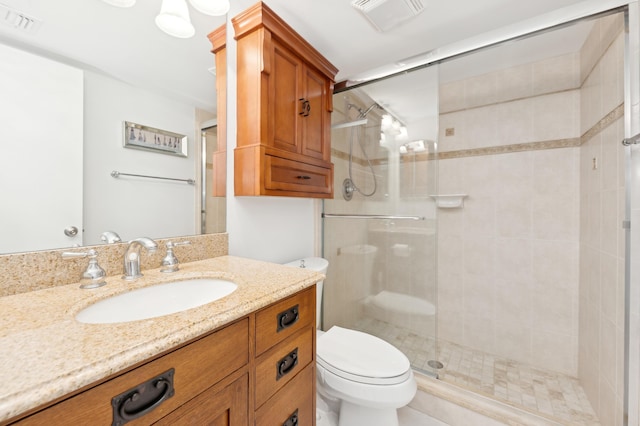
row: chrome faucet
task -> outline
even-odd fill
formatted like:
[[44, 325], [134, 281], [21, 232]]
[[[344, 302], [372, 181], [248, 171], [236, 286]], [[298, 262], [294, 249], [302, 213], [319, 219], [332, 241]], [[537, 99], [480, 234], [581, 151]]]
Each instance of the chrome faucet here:
[[88, 257], [89, 261], [88, 265], [83, 273], [82, 272], [80, 283], [80, 288], [85, 289], [91, 289], [100, 287], [106, 284], [105, 278], [106, 274], [104, 269], [97, 263], [97, 252], [95, 249], [91, 249], [86, 252], [64, 252], [60, 255], [65, 259], [69, 258]]
[[175, 272], [179, 270], [179, 262], [177, 258], [174, 253], [174, 247], [182, 245], [191, 245], [191, 241], [175, 242], [170, 241], [166, 243], [167, 250], [166, 255], [161, 263], [161, 267], [160, 272], [167, 273]]
[[155, 252], [158, 246], [154, 240], [146, 237], [142, 237], [130, 241], [124, 255], [124, 274], [122, 278], [129, 281], [134, 280], [143, 276], [140, 269], [140, 248], [143, 247], [151, 253]]

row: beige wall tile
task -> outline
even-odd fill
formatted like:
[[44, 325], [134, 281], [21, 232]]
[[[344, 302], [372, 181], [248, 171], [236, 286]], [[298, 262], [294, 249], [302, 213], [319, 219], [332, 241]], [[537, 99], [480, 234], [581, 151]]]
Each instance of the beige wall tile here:
[[469, 78], [464, 81], [465, 85], [466, 105], [467, 108], [471, 108], [479, 106], [491, 104], [497, 101], [498, 86], [497, 75], [494, 73], [491, 73]]
[[463, 83], [457, 81], [455, 82], [441, 84], [439, 90], [439, 108], [441, 113], [445, 113], [453, 111], [460, 110], [465, 108], [465, 88]]
[[580, 121], [579, 111], [580, 93], [578, 90], [572, 90], [535, 97], [532, 101], [533, 103], [533, 123], [534, 129], [533, 136], [534, 140], [551, 140], [575, 137], [580, 135], [579, 127]]
[[569, 375], [577, 376], [577, 358], [576, 337], [570, 334], [566, 334], [542, 331], [534, 329], [532, 333], [532, 355], [537, 361], [543, 365], [554, 365], [554, 369]]
[[529, 100], [519, 100], [516, 101], [500, 103], [495, 106], [495, 116], [493, 120], [498, 123], [496, 133], [496, 139], [490, 146], [500, 146], [530, 142], [535, 140], [534, 121], [534, 102]]
[[567, 90], [568, 89], [575, 89], [580, 86], [579, 61], [580, 56], [577, 52], [550, 58], [537, 62], [533, 64], [533, 90], [534, 94], [541, 94]]
[[495, 72], [496, 78], [499, 83], [496, 88], [496, 101], [501, 102], [524, 98], [528, 98], [534, 95], [534, 77], [532, 64], [525, 64], [501, 70]]
[[497, 320], [495, 330], [495, 345], [492, 352], [498, 355], [506, 357], [530, 365], [532, 362], [532, 331], [528, 324], [516, 321], [506, 322]]

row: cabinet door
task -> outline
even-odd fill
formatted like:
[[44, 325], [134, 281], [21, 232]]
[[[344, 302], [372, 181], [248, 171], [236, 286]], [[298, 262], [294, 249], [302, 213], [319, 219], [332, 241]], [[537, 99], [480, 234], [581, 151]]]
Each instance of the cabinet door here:
[[248, 377], [246, 374], [222, 389], [217, 385], [204, 392], [181, 407], [160, 420], [154, 425], [163, 426], [172, 426], [187, 425], [200, 426], [204, 425], [213, 426], [244, 426], [248, 424], [247, 412], [248, 388]]
[[328, 84], [326, 79], [319, 73], [309, 67], [304, 67], [304, 95], [301, 97], [309, 103], [309, 109], [307, 113], [300, 116], [300, 126], [302, 127], [301, 138], [301, 153], [306, 156], [316, 158], [321, 160], [330, 161], [329, 143], [330, 121], [330, 113], [327, 108]]
[[303, 65], [298, 57], [274, 39], [273, 64], [272, 70], [269, 80], [269, 133], [274, 137], [268, 137], [268, 141], [273, 141], [273, 147], [283, 150], [296, 153], [300, 152], [297, 142], [300, 136], [300, 129], [298, 125], [298, 118], [302, 109], [302, 98], [300, 85]]

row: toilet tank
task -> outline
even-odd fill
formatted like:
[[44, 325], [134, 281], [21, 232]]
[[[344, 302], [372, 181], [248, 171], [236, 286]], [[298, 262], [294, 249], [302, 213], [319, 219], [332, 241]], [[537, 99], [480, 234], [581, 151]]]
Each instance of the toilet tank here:
[[[304, 268], [319, 272], [326, 276], [329, 263], [326, 259], [319, 257], [308, 257], [299, 259], [286, 263], [285, 266]], [[316, 282], [316, 324], [317, 328], [320, 328], [321, 322], [322, 302], [323, 288], [323, 281]]]

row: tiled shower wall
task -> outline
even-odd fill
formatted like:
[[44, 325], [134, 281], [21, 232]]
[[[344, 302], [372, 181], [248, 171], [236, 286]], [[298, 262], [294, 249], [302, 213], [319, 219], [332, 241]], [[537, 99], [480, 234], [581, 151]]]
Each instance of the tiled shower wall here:
[[624, 233], [621, 225], [624, 217], [624, 150], [621, 142], [624, 137], [623, 103], [624, 99], [624, 41], [622, 16], [616, 16], [597, 21], [581, 52], [581, 74], [583, 82], [581, 91], [580, 120], [582, 143], [580, 155], [580, 196], [581, 204], [580, 227], [580, 260], [579, 377], [590, 400], [603, 425], [622, 425], [624, 382]]
[[[441, 339], [541, 367], [577, 375], [578, 319], [579, 176], [579, 54], [570, 54], [441, 85], [440, 95], [439, 194], [464, 193], [468, 195], [463, 209], [439, 210], [438, 243], [438, 332]], [[446, 69], [443, 65], [441, 72], [446, 79]]]
[[439, 211], [439, 236], [439, 338], [579, 377], [603, 425], [621, 424], [623, 389], [624, 240], [621, 225], [624, 201], [623, 156], [620, 142], [623, 137], [623, 17], [619, 15], [598, 19], [580, 52], [441, 85], [439, 193], [468, 193], [464, 209]]

